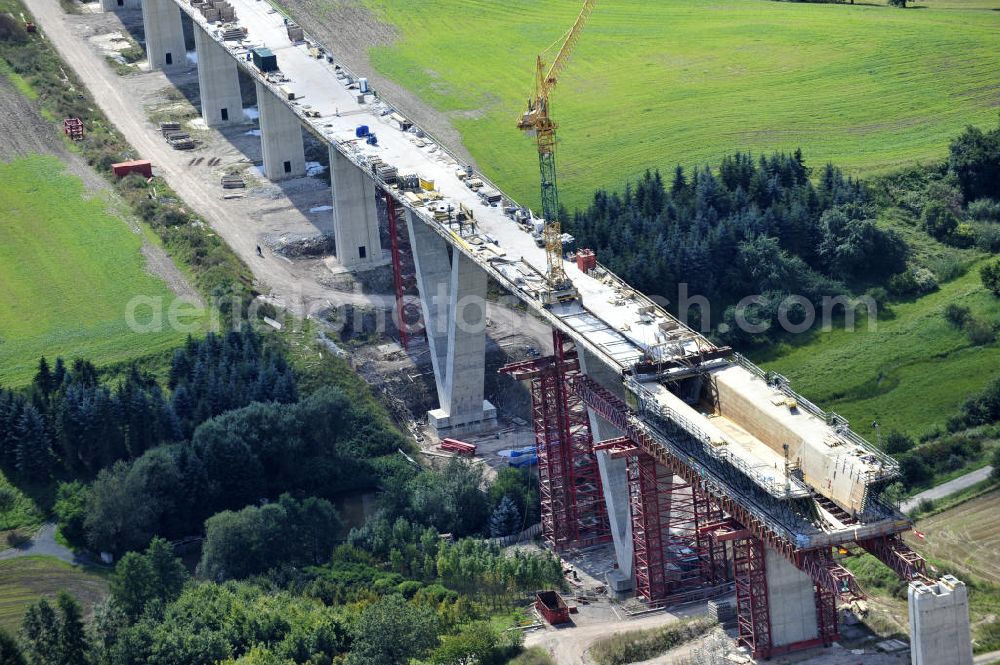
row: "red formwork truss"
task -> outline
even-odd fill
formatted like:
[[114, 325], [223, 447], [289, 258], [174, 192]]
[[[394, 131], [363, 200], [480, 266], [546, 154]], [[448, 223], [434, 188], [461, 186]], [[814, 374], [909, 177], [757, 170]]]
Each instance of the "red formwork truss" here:
[[908, 581], [921, 579], [926, 581], [926, 561], [917, 553], [910, 549], [897, 533], [890, 536], [858, 541], [859, 545], [885, 564], [902, 578]]
[[578, 396], [568, 389], [568, 381], [581, 373], [575, 348], [560, 333], [554, 332], [553, 338], [555, 352], [553, 356], [506, 366], [500, 370], [519, 380], [528, 380], [532, 398], [532, 417], [538, 461], [542, 530], [546, 540], [557, 552], [610, 541], [610, 530], [586, 407]]
[[412, 254], [407, 225], [403, 218], [404, 210], [388, 190], [382, 190], [390, 240], [395, 298], [395, 316], [400, 338], [400, 342], [405, 350], [413, 339], [413, 332], [422, 329], [421, 321], [422, 316], [417, 295], [416, 269]]

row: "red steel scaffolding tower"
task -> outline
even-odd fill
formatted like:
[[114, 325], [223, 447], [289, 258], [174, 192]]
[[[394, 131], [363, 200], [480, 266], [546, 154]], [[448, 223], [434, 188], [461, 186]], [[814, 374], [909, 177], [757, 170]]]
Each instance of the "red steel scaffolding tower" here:
[[532, 417], [538, 461], [542, 530], [546, 540], [556, 552], [610, 541], [610, 530], [587, 409], [581, 398], [569, 389], [568, 382], [581, 373], [576, 351], [571, 342], [558, 332], [553, 331], [554, 356], [507, 365], [500, 370], [518, 380], [528, 381], [532, 399]]
[[723, 520], [723, 513], [703, 490], [682, 481], [650, 455], [623, 437], [601, 443], [594, 449], [606, 451], [612, 458], [625, 457], [628, 463], [628, 481], [636, 583], [636, 593], [650, 602], [667, 604], [691, 600], [715, 590], [729, 581], [728, 562], [725, 546], [714, 541], [702, 526]]
[[422, 317], [417, 294], [416, 271], [406, 222], [403, 218], [404, 210], [388, 190], [382, 190], [383, 200], [390, 241], [395, 299], [395, 322], [399, 331], [400, 342], [404, 350], [408, 348], [414, 331], [422, 330], [421, 321]]

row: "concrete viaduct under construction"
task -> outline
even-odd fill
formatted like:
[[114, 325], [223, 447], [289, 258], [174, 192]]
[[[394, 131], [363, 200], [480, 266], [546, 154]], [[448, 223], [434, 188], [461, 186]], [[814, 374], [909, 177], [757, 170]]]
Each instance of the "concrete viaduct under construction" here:
[[854, 433], [843, 418], [823, 411], [792, 391], [784, 377], [763, 371], [730, 350], [715, 345], [599, 265], [566, 262], [565, 269], [580, 297], [563, 303], [545, 303], [545, 254], [530, 233], [531, 216], [408, 122], [398, 109], [387, 109], [366, 84], [267, 2], [250, 0], [101, 0], [104, 10], [142, 6], [148, 59], [151, 68], [187, 67], [182, 14], [194, 21], [202, 116], [210, 126], [243, 121], [238, 67], [256, 81], [264, 172], [272, 180], [304, 175], [303, 128], [329, 144], [336, 253], [344, 267], [362, 269], [381, 260], [380, 223], [388, 227], [401, 335], [405, 344], [409, 324], [422, 320], [432, 360], [440, 407], [428, 413], [429, 423], [443, 436], [482, 431], [496, 425], [496, 409], [484, 398], [485, 300], [489, 276], [516, 296], [553, 328], [554, 355], [507, 366], [502, 371], [529, 385], [538, 458], [543, 535], [556, 552], [613, 541], [618, 565], [608, 582], [611, 589], [663, 605], [708, 597], [735, 586], [740, 642], [761, 658], [838, 640], [838, 607], [864, 599], [864, 593], [836, 555], [846, 547], [860, 546], [908, 581], [913, 664], [967, 665], [972, 662], [966, 587], [955, 578], [930, 579], [924, 560], [902, 541], [911, 521], [880, 499], [880, 492], [899, 475], [896, 462]]

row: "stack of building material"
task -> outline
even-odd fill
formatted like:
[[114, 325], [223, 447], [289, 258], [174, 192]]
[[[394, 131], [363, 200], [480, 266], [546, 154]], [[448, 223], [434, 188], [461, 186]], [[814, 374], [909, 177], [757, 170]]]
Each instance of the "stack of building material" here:
[[292, 22], [288, 22], [286, 25], [286, 29], [289, 40], [293, 43], [297, 43], [304, 40], [304, 32], [302, 27]]
[[224, 21], [233, 21], [236, 17], [234, 9], [227, 0], [191, 0], [192, 7], [198, 9], [207, 22]]
[[248, 34], [247, 29], [236, 24], [227, 24], [222, 27], [222, 37], [224, 41], [240, 41], [246, 38], [247, 34]]
[[396, 183], [398, 173], [398, 169], [386, 163], [379, 158], [375, 157], [369, 160], [369, 162], [372, 174], [388, 184]]
[[409, 191], [414, 192], [420, 189], [420, 178], [415, 174], [406, 174], [398, 177], [397, 181], [400, 191]]
[[246, 186], [242, 176], [228, 174], [222, 176], [221, 182], [224, 189], [232, 189], [245, 188]]
[[576, 262], [579, 270], [584, 273], [587, 274], [597, 266], [597, 261], [596, 256], [591, 249], [581, 248], [577, 253], [576, 258]]
[[[179, 129], [179, 123], [161, 123], [161, 130], [167, 143], [176, 150], [186, 150], [193, 149], [195, 145], [189, 134]], [[177, 128], [164, 128], [163, 125], [177, 125]]]
[[727, 629], [736, 627], [737, 621], [735, 609], [731, 603], [723, 601], [715, 601], [711, 600], [707, 602], [708, 616], [719, 623], [722, 627]]

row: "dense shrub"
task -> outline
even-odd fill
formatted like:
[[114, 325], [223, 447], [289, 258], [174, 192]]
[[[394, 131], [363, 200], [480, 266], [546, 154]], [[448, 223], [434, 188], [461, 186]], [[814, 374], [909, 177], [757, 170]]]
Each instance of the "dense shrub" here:
[[995, 295], [1000, 296], [1000, 258], [995, 258], [982, 266], [980, 270], [980, 274], [981, 280], [984, 286]]
[[971, 316], [971, 311], [969, 307], [964, 306], [953, 303], [949, 303], [944, 310], [944, 316], [953, 327], [962, 328], [969, 320]]
[[986, 133], [978, 128], [969, 126], [950, 145], [949, 167], [956, 177], [966, 200], [973, 201], [977, 199], [996, 196], [1000, 189], [1000, 126]]
[[286, 494], [280, 497], [279, 502], [260, 506], [248, 506], [237, 512], [225, 511], [213, 515], [205, 523], [206, 535], [198, 570], [200, 576], [217, 581], [242, 578], [282, 565], [314, 565], [326, 561], [332, 555], [341, 523], [334, 507], [326, 500], [311, 498], [298, 502]]
[[967, 210], [968, 217], [972, 220], [987, 222], [1000, 222], [1000, 201], [989, 198], [981, 198], [973, 201], [968, 205]]

